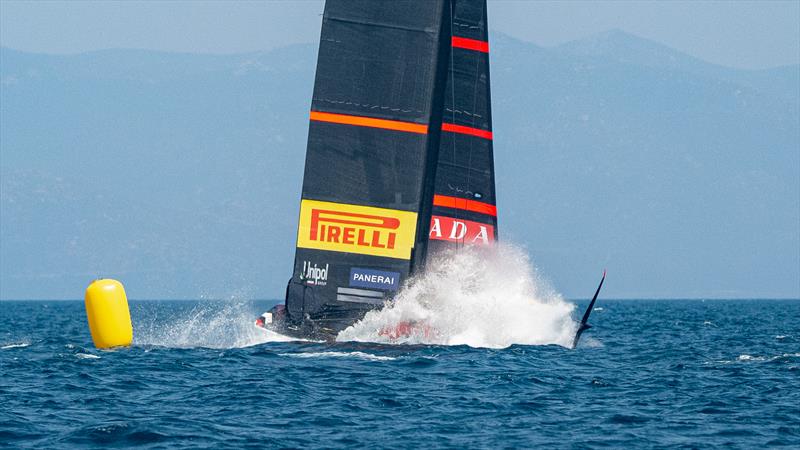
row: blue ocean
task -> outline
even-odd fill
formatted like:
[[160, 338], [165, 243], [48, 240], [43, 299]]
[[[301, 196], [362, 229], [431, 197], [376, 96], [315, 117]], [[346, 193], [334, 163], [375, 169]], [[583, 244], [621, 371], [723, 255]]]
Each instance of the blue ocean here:
[[[410, 448], [614, 448], [707, 447], [750, 448], [780, 446], [800, 448], [800, 300], [601, 300], [584, 340], [574, 351], [558, 344], [503, 345], [487, 336], [489, 346], [476, 346], [476, 333], [460, 338], [474, 345], [352, 342], [280, 342], [252, 326], [252, 319], [275, 303], [232, 299], [224, 301], [130, 301], [135, 333], [133, 347], [99, 352], [92, 345], [82, 301], [0, 301], [0, 448], [101, 448], [124, 447], [163, 448], [330, 448], [353, 447]], [[574, 319], [586, 303], [582, 301], [570, 313]]]

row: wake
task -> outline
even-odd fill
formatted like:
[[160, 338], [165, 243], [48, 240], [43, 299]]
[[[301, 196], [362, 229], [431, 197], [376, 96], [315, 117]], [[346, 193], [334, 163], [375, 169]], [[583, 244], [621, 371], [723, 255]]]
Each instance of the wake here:
[[[578, 326], [570, 317], [575, 305], [568, 302], [537, 275], [524, 251], [509, 244], [499, 244], [491, 246], [473, 246], [442, 253], [427, 263], [427, 272], [409, 280], [391, 303], [381, 310], [371, 311], [359, 322], [341, 332], [336, 341], [350, 341], [404, 344], [464, 345], [473, 347], [504, 348], [514, 344], [533, 345], [555, 344], [570, 348]], [[413, 322], [424, 325], [407, 336], [393, 338], [384, 331], [404, 322]]]

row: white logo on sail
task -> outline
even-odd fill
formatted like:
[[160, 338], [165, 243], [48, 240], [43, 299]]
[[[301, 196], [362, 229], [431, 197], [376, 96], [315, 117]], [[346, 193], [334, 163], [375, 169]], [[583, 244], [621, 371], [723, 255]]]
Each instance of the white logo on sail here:
[[483, 245], [488, 244], [494, 240], [494, 228], [492, 225], [440, 216], [432, 216], [429, 234], [429, 239]]
[[303, 265], [303, 269], [300, 275], [300, 279], [308, 285], [319, 286], [325, 286], [327, 282], [329, 266], [327, 263], [323, 268], [318, 266], [315, 262], [312, 266], [312, 263], [304, 260]]

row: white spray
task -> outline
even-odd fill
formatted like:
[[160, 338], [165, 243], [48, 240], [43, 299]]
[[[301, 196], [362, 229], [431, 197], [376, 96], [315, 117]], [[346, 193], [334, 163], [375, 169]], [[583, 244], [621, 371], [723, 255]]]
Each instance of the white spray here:
[[[383, 309], [369, 312], [363, 320], [341, 332], [336, 340], [412, 344], [467, 345], [474, 347], [503, 348], [514, 344], [537, 345], [553, 344], [570, 346], [578, 325], [570, 318], [575, 305], [567, 302], [536, 274], [524, 252], [508, 243], [490, 246], [473, 246], [442, 253], [429, 262], [425, 273], [408, 281], [390, 304]], [[392, 339], [385, 331], [405, 322], [424, 324], [409, 336]]]
[[161, 321], [156, 313], [149, 314], [148, 320], [135, 324], [134, 345], [149, 345], [176, 348], [240, 348], [270, 342], [293, 340], [285, 336], [258, 328], [254, 324], [255, 316], [251, 302], [233, 299], [226, 301], [213, 301], [200, 303], [187, 314]]

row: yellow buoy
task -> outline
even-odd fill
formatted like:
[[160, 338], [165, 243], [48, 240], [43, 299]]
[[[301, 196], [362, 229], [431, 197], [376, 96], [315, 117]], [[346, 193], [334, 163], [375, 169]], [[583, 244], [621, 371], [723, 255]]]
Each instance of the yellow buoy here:
[[118, 281], [111, 279], [100, 279], [92, 282], [86, 290], [85, 299], [85, 305], [89, 326], [94, 344], [98, 348], [106, 348], [122, 346], [128, 346], [132, 343], [133, 331], [128, 304], [123, 285]]

